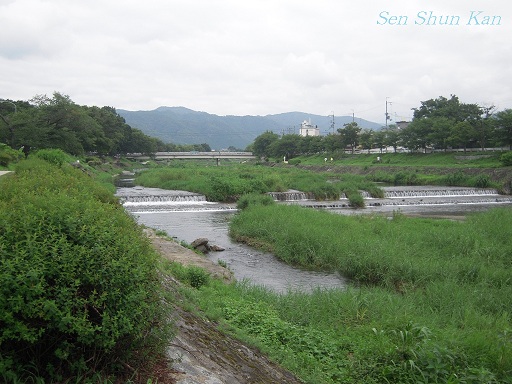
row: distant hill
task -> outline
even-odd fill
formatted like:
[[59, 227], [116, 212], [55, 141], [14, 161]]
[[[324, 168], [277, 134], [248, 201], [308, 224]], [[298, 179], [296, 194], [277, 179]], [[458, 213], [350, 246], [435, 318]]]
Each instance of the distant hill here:
[[[126, 121], [129, 125], [140, 130], [150, 136], [158, 138], [167, 143], [171, 142], [177, 144], [197, 144], [208, 143], [212, 149], [219, 150], [232, 146], [239, 149], [244, 149], [253, 142], [256, 137], [268, 130], [278, 134], [299, 133], [300, 124], [305, 120], [311, 119], [311, 123], [319, 127], [322, 135], [327, 135], [331, 131], [331, 117], [297, 112], [292, 112], [262, 116], [222, 116], [196, 111], [182, 107], [160, 107], [150, 111], [131, 111], [119, 109], [117, 111]], [[352, 116], [335, 116], [335, 130], [352, 121]], [[382, 125], [361, 119], [354, 120], [362, 127], [376, 130], [380, 129]]]

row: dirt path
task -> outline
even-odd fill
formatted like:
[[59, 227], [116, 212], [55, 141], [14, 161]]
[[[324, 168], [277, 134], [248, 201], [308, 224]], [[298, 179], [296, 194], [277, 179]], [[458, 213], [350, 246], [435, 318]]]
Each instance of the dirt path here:
[[[178, 384], [268, 384], [272, 383], [289, 384], [298, 384], [303, 382], [292, 374], [271, 361], [257, 350], [221, 332], [217, 324], [176, 306], [175, 311], [177, 330], [177, 334], [168, 350], [169, 357], [174, 361], [173, 367], [175, 371], [173, 381]], [[149, 232], [148, 234], [154, 246], [164, 258], [187, 265], [196, 265], [206, 269], [211, 275], [229, 282], [234, 280], [231, 272], [173, 241], [160, 238]], [[165, 282], [167, 288], [177, 293], [176, 287], [179, 283], [169, 276]]]

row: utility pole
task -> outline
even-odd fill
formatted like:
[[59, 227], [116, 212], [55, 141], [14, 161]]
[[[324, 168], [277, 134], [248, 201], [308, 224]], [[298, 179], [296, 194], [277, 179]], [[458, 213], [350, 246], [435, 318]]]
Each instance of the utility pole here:
[[388, 102], [388, 98], [390, 97], [386, 97], [385, 116], [385, 121], [386, 119], [385, 126], [388, 127], [388, 120], [390, 120], [390, 117], [388, 111], [388, 104], [391, 104], [391, 102]]

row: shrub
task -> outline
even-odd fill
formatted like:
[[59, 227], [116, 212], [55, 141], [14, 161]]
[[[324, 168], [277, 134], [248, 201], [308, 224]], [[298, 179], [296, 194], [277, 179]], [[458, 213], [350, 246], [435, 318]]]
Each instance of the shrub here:
[[65, 163], [71, 161], [71, 157], [63, 151], [59, 149], [41, 149], [34, 154], [36, 157], [44, 160], [54, 165], [61, 166]]
[[315, 189], [311, 190], [315, 197], [315, 200], [319, 201], [330, 200], [338, 200], [340, 197], [341, 193], [339, 189], [335, 186], [331, 184], [327, 184], [319, 186]]
[[24, 157], [23, 152], [19, 151], [17, 151], [4, 144], [0, 144], [0, 165], [3, 166], [7, 166], [10, 164], [9, 163], [17, 161]]
[[289, 165], [297, 165], [301, 163], [301, 160], [299, 159], [290, 159], [288, 162]]
[[242, 196], [237, 202], [237, 208], [241, 210], [248, 208], [249, 206], [260, 205], [270, 205], [275, 203], [271, 196], [266, 194], [263, 195], [254, 193], [250, 193]]
[[462, 171], [458, 171], [456, 172], [448, 175], [444, 178], [446, 185], [451, 186], [459, 186], [468, 185], [468, 178]]
[[415, 185], [417, 182], [417, 175], [413, 173], [405, 172], [399, 172], [395, 174], [393, 181], [394, 185]]
[[512, 151], [507, 151], [509, 152], [504, 153], [500, 156], [500, 160], [503, 164], [505, 166], [512, 166]]
[[349, 201], [349, 205], [354, 208], [361, 208], [365, 207], [365, 204], [364, 199], [360, 192], [358, 191], [357, 191], [350, 190], [345, 192], [346, 195]]
[[190, 266], [187, 270], [187, 280], [190, 285], [192, 287], [197, 289], [204, 285], [207, 285], [209, 281], [210, 277], [210, 275], [203, 269], [199, 267], [195, 266]]
[[478, 175], [475, 180], [475, 187], [480, 188], [487, 188], [490, 186], [491, 182], [488, 176], [486, 175]]
[[[122, 362], [136, 363], [145, 347], [154, 345], [157, 350], [170, 336], [166, 310], [162, 303], [162, 292], [157, 273], [157, 258], [142, 230], [120, 205], [102, 202], [96, 195], [93, 181], [75, 169], [65, 170], [43, 165], [32, 172], [26, 164], [20, 167], [23, 171], [3, 182], [0, 197], [0, 325], [0, 365], [4, 379], [22, 381], [29, 377], [38, 376], [49, 382], [62, 382], [68, 377], [103, 371], [107, 374], [117, 373]], [[91, 185], [91, 192], [83, 188]]]

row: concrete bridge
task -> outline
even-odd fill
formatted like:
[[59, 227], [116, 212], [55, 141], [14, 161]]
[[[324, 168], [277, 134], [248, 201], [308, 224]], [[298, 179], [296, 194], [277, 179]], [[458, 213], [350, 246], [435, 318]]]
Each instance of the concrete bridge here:
[[255, 159], [256, 157], [250, 152], [229, 152], [221, 151], [199, 152], [157, 152], [149, 156], [144, 154], [138, 153], [127, 154], [126, 157], [130, 159], [141, 160], [146, 160], [153, 159], [157, 160], [172, 159], [216, 159], [217, 161], [221, 159]]

